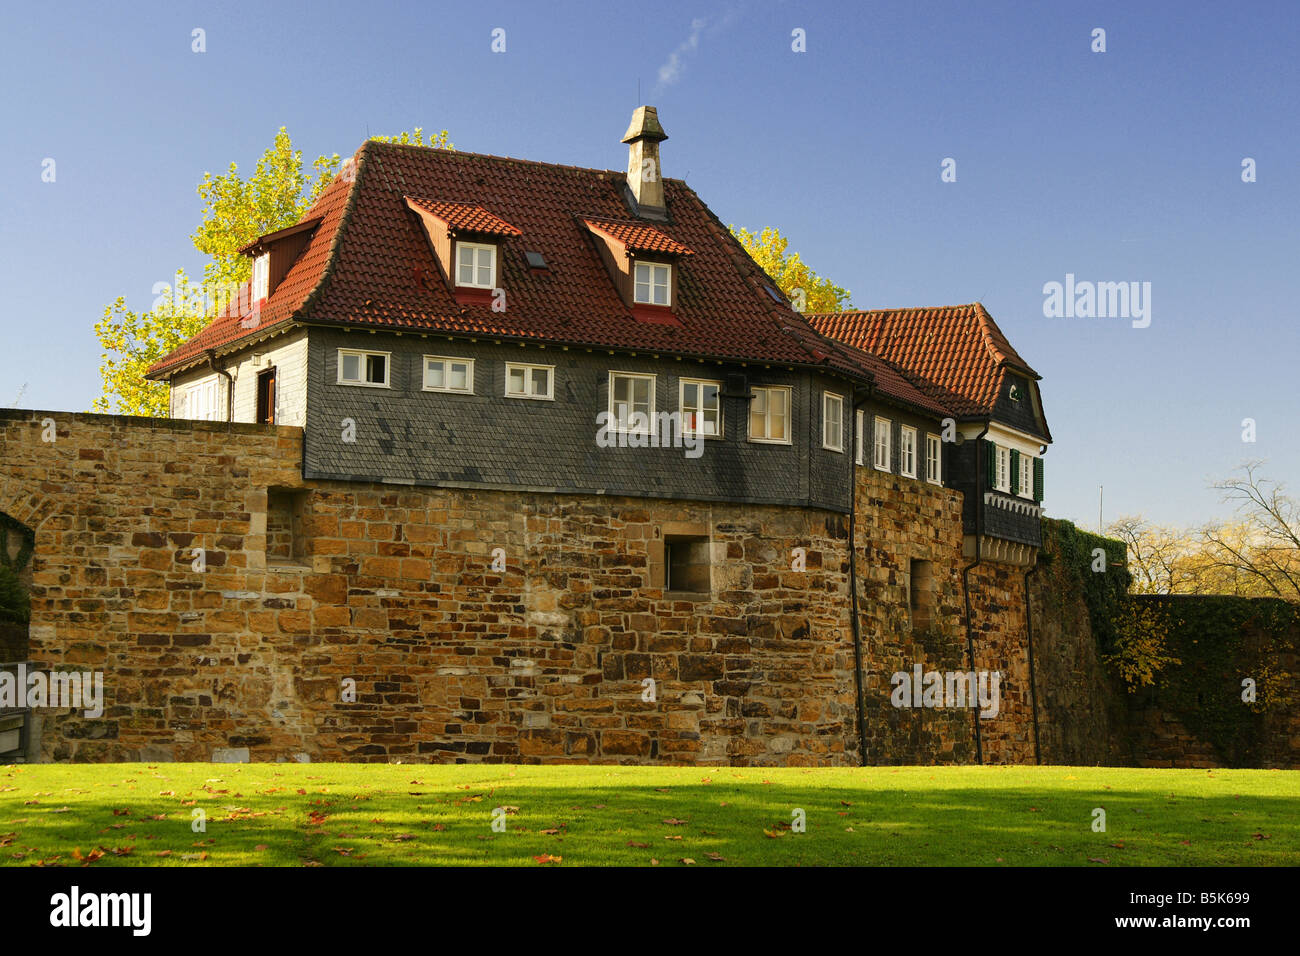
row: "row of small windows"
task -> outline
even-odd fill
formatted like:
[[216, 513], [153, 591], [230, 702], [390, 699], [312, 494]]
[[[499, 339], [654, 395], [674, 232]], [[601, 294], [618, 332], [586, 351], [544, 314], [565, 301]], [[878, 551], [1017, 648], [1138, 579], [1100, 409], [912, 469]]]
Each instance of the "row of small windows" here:
[[[633, 431], [639, 422], [652, 421], [656, 406], [656, 375], [613, 371], [609, 372], [610, 420], [619, 431]], [[791, 444], [791, 386], [754, 386], [749, 410], [749, 439], [756, 442]], [[679, 379], [679, 408], [684, 432], [707, 437], [722, 437], [721, 382], [702, 379]], [[474, 359], [427, 355], [423, 357], [423, 390], [465, 394], [474, 394]], [[339, 349], [339, 384], [390, 388], [391, 353]], [[506, 362], [504, 397], [525, 399], [554, 400], [554, 366]], [[824, 390], [822, 401], [822, 443], [825, 450], [844, 452], [844, 397]], [[891, 422], [878, 416], [874, 420], [874, 468], [891, 471]], [[918, 430], [910, 426], [900, 427], [900, 474], [917, 478]], [[925, 478], [941, 484], [941, 445], [938, 436], [925, 434]], [[863, 412], [858, 412], [857, 464], [864, 464]]]

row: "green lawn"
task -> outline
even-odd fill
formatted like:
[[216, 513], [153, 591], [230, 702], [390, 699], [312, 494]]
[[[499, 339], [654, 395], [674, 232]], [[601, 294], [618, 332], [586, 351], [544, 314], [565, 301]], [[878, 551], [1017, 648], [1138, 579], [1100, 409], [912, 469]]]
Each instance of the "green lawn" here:
[[[1255, 770], [1148, 770], [1064, 767], [921, 767], [857, 769], [310, 764], [21, 765], [0, 768], [0, 864], [11, 865], [489, 865], [698, 865], [1295, 865], [1300, 862], [1300, 772]], [[1106, 810], [1106, 833], [1092, 831], [1094, 807]], [[206, 813], [206, 832], [192, 831], [193, 810]], [[796, 808], [805, 811], [806, 832], [791, 830]], [[504, 833], [492, 829], [493, 808], [505, 825]]]

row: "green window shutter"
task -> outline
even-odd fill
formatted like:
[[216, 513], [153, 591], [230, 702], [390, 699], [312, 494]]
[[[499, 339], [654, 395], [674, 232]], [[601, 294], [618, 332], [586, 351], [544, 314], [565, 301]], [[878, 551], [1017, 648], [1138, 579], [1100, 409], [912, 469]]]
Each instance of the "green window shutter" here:
[[986, 439], [984, 442], [985, 458], [985, 470], [986, 488], [993, 489], [996, 485], [996, 443]]
[[1020, 453], [1015, 449], [1010, 450], [1010, 465], [1009, 486], [1012, 494], [1017, 494], [1024, 490], [1020, 488], [1019, 465]]
[[1044, 474], [1043, 461], [1041, 458], [1035, 458], [1033, 468], [1033, 485], [1034, 483], [1033, 496], [1035, 501], [1041, 502], [1043, 499]]

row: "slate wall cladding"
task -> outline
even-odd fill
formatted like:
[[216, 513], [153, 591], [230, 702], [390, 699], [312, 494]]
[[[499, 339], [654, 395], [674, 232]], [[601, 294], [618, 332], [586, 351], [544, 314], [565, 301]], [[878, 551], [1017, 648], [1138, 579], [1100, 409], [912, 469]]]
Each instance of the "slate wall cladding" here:
[[[845, 396], [844, 429], [848, 436], [848, 393], [844, 381], [803, 372], [641, 356], [611, 355], [600, 350], [521, 347], [429, 337], [384, 335], [312, 328], [310, 336], [306, 470], [307, 477], [605, 493], [812, 506], [847, 511], [846, 455], [822, 448], [821, 395], [826, 388]], [[609, 371], [656, 374], [655, 405], [658, 412], [677, 412], [682, 377], [726, 381], [727, 372], [745, 372], [751, 385], [793, 386], [791, 445], [748, 441], [749, 402], [739, 398], [723, 398], [723, 440], [707, 439], [702, 457], [689, 459], [681, 448], [603, 448], [596, 446], [597, 414], [608, 408]], [[340, 348], [374, 349], [393, 353], [392, 389], [337, 385], [337, 355]], [[474, 358], [474, 395], [422, 391], [422, 358], [426, 354]], [[510, 361], [555, 366], [554, 401], [505, 398], [505, 364]], [[342, 441], [343, 419], [356, 422], [355, 443]]]
[[[60, 760], [209, 760], [216, 749], [248, 747], [252, 759], [781, 764], [854, 764], [858, 762], [846, 515], [811, 508], [313, 481], [300, 478], [300, 429], [3, 410], [0, 415], [0, 510], [36, 530], [30, 657], [44, 668], [103, 670], [106, 700], [103, 718], [56, 712], [44, 720], [43, 757]], [[973, 756], [970, 711], [900, 710], [889, 704], [889, 674], [913, 665], [966, 670], [960, 579], [960, 496], [948, 489], [859, 468], [858, 537], [869, 763], [967, 761]], [[1019, 660], [1024, 614], [1016, 605], [1018, 574], [990, 568], [976, 576], [977, 666], [1005, 671], [999, 718], [983, 723], [986, 761], [1023, 760], [1030, 735]], [[660, 585], [664, 534], [710, 534], [713, 588], [707, 596], [665, 593]], [[302, 498], [300, 560], [289, 566], [266, 563], [268, 489]], [[933, 627], [913, 635], [908, 617], [908, 574], [917, 559], [932, 562]], [[193, 571], [192, 548], [205, 549], [208, 571]], [[805, 548], [806, 571], [791, 570], [793, 549]], [[56, 441], [41, 441], [46, 417], [56, 422]], [[656, 680], [656, 700], [641, 699], [647, 676]], [[340, 694], [348, 677], [356, 682], [355, 703]]]

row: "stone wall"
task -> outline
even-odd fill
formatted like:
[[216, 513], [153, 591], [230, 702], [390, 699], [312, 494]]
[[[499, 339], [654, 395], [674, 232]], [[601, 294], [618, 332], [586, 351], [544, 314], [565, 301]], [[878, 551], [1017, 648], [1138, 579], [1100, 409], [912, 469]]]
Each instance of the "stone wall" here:
[[[578, 760], [620, 762], [847, 763], [853, 712], [852, 647], [848, 637], [845, 517], [808, 509], [302, 482], [298, 429], [6, 411], [0, 419], [0, 510], [37, 529], [30, 656], [47, 669], [103, 669], [108, 706], [98, 721], [63, 712], [46, 722], [46, 759], [208, 759], [218, 750], [246, 748], [253, 759]], [[664, 534], [710, 534], [714, 558], [711, 594], [664, 592]], [[290, 494], [303, 501], [296, 561], [284, 561], [283, 522], [268, 564], [268, 501]], [[796, 547], [806, 554], [806, 571], [790, 570]], [[202, 549], [206, 570], [195, 570], [196, 549]]]

